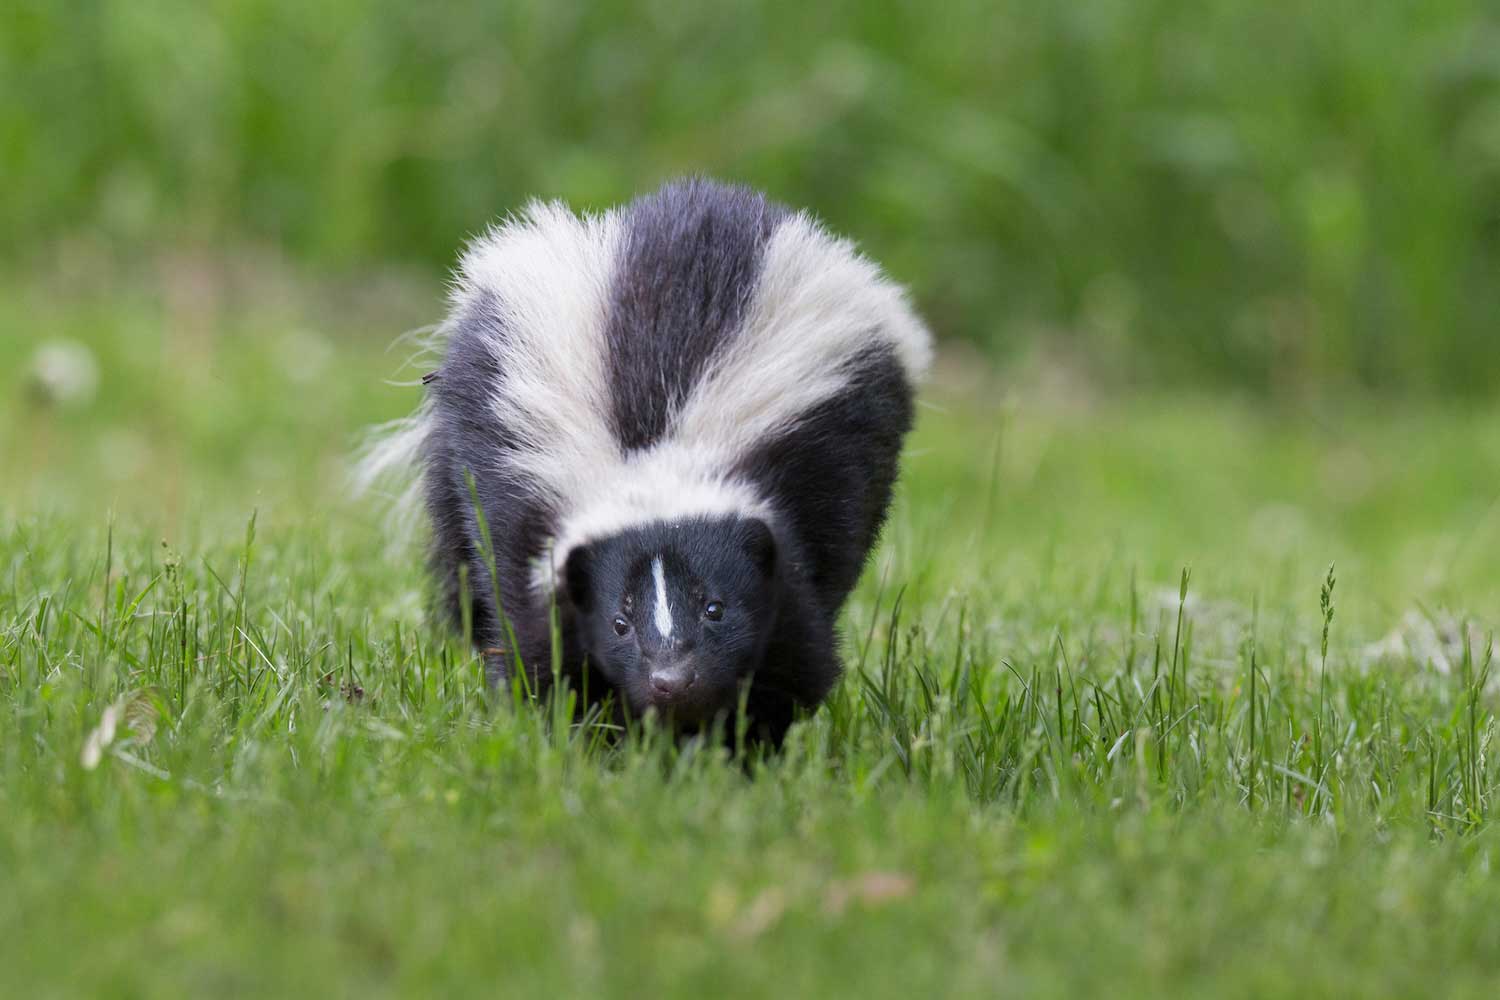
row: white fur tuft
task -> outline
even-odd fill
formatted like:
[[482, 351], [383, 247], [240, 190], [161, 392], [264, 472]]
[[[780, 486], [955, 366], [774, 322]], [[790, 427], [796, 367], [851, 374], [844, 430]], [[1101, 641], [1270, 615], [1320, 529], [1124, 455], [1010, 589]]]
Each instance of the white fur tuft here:
[[[375, 426], [368, 431], [360, 445], [349, 479], [354, 496], [377, 495], [389, 503], [391, 532], [398, 541], [410, 541], [420, 521], [421, 507], [420, 463], [432, 418], [430, 404], [424, 401], [412, 415]], [[431, 371], [440, 365], [446, 345], [446, 327], [423, 327], [403, 335], [392, 346], [410, 345], [412, 349], [399, 371], [403, 373]], [[419, 384], [419, 379], [392, 378], [388, 384], [408, 386]]]
[[350, 478], [354, 495], [376, 495], [387, 503], [389, 517], [387, 527], [393, 540], [400, 544], [408, 543], [415, 537], [421, 519], [422, 493], [419, 475], [420, 461], [429, 426], [430, 415], [425, 404], [414, 415], [374, 427], [361, 448]]

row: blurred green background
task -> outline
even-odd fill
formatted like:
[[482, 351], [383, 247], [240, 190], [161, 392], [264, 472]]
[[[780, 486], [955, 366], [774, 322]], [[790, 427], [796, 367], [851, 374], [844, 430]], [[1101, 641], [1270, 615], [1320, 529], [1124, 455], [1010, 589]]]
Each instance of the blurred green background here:
[[437, 284], [465, 237], [535, 195], [595, 208], [624, 200], [674, 174], [702, 172], [759, 185], [786, 202], [812, 207], [909, 283], [942, 338], [977, 345], [1000, 364], [1046, 363], [1105, 387], [1192, 386], [1293, 398], [1363, 389], [1417, 395], [1489, 396], [1500, 382], [1500, 12], [1478, 1], [1275, 3], [1252, 0], [1100, 0], [1083, 4], [842, 0], [817, 4], [535, 1], [436, 7], [405, 2], [9, 0], [0, 18], [0, 259], [7, 289], [43, 285], [64, 300], [93, 289], [107, 302], [122, 286], [194, 298], [192, 274], [212, 289], [248, 269], [258, 305], [293, 297], [308, 283], [344, 290], [330, 311], [382, 340], [435, 315]]

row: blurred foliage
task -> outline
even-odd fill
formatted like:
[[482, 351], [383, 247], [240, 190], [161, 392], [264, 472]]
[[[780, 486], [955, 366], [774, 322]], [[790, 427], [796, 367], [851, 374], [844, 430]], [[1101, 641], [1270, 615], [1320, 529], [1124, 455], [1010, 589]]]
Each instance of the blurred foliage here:
[[83, 239], [123, 258], [183, 246], [230, 254], [245, 245], [277, 245], [300, 267], [349, 273], [393, 262], [441, 272], [465, 237], [534, 194], [593, 208], [620, 201], [671, 175], [696, 171], [761, 185], [786, 202], [813, 207], [910, 283], [941, 335], [986, 344], [998, 359], [1060, 358], [1115, 383], [1214, 384], [1284, 395], [1340, 385], [1474, 395], [1500, 386], [1500, 12], [1480, 1], [1274, 3], [1257, 0], [1100, 0], [1084, 4], [846, 0], [814, 4], [535, 1], [439, 7], [386, 0], [10, 1], [0, 13], [0, 229], [10, 267], [34, 266], [48, 248]]

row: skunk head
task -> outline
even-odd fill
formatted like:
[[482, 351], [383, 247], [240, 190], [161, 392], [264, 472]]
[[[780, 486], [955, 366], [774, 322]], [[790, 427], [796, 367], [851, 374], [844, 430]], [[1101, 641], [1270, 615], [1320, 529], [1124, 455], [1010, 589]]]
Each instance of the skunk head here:
[[679, 724], [695, 725], [734, 713], [741, 686], [760, 666], [777, 613], [777, 544], [770, 527], [760, 519], [729, 516], [651, 523], [575, 547], [567, 554], [563, 581], [566, 601], [589, 661], [615, 687], [635, 714], [653, 710]]

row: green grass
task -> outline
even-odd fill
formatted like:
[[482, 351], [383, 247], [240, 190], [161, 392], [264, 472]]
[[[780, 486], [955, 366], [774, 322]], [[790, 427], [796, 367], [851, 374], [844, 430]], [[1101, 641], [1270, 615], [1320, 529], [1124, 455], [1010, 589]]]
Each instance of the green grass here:
[[[392, 540], [377, 511], [344, 497], [341, 465], [362, 425], [403, 411], [415, 391], [380, 384], [397, 367], [384, 326], [323, 325], [295, 304], [197, 313], [148, 296], [58, 302], [35, 289], [0, 297], [0, 468], [0, 826], [0, 991], [14, 995], [310, 994], [901, 995], [1489, 995], [1499, 976], [1494, 673], [1486, 643], [1500, 612], [1500, 411], [1449, 407], [1259, 411], [1222, 398], [1166, 396], [1090, 402], [960, 383], [946, 364], [921, 416], [892, 523], [846, 615], [848, 676], [826, 709], [795, 729], [783, 756], [744, 763], [644, 731], [613, 747], [536, 709], [487, 700], [474, 657], [425, 625], [419, 560]], [[69, 409], [39, 405], [24, 387], [37, 327], [90, 344], [105, 374], [97, 398]], [[1335, 562], [1331, 627], [1320, 600]]]

